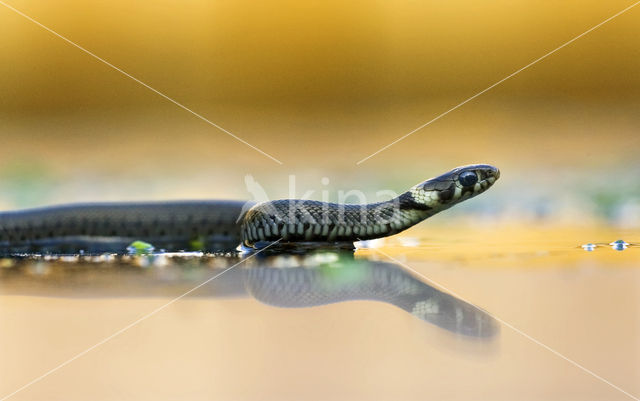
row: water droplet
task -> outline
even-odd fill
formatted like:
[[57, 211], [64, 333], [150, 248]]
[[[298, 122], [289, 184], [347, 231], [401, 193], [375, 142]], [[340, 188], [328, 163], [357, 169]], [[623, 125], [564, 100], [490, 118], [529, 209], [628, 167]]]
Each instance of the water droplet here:
[[612, 244], [612, 249], [619, 251], [622, 251], [626, 249], [627, 247], [627, 245], [621, 244], [614, 244], [613, 246]]
[[622, 245], [626, 247], [630, 244], [623, 240], [617, 240], [609, 244], [610, 245], [612, 246], [617, 245]]
[[621, 251], [625, 250], [628, 247], [629, 243], [628, 243], [623, 240], [616, 240], [610, 244], [614, 250]]
[[598, 245], [591, 243], [587, 243], [589, 244], [584, 244], [581, 246], [585, 251], [589, 251], [590, 252], [594, 250], [597, 246]]

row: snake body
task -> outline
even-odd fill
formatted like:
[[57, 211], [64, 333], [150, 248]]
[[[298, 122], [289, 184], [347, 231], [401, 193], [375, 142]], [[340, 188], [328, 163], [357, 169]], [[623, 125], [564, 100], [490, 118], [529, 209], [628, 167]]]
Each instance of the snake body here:
[[169, 250], [192, 249], [195, 242], [205, 244], [207, 249], [221, 251], [233, 250], [241, 242], [240, 227], [236, 222], [246, 202], [217, 200], [207, 201], [146, 202], [134, 203], [101, 203], [73, 204], [7, 212], [0, 213], [0, 254], [43, 252], [44, 253], [77, 253], [80, 249], [90, 253], [107, 252], [123, 252], [130, 243], [136, 240], [141, 240], [153, 244], [156, 248]]
[[199, 248], [208, 251], [225, 251], [234, 249], [241, 241], [246, 247], [260, 248], [278, 241], [295, 244], [307, 242], [320, 243], [345, 243], [388, 236], [402, 231], [439, 212], [485, 191], [499, 178], [499, 169], [489, 165], [472, 165], [457, 168], [440, 176], [420, 183], [392, 200], [372, 204], [352, 205], [303, 200], [277, 200], [256, 204], [243, 214], [247, 201], [192, 201], [172, 202], [75, 204], [5, 212], [0, 213], [0, 254], [38, 252], [77, 252], [81, 249], [90, 252], [121, 252], [131, 241], [140, 240], [152, 243], [159, 249], [173, 250]]
[[242, 233], [245, 245], [258, 248], [262, 245], [271, 243], [281, 238], [283, 242], [348, 242], [378, 238], [399, 233], [433, 215], [485, 191], [498, 179], [500, 174], [498, 169], [489, 165], [472, 165], [457, 168], [449, 172], [416, 185], [392, 200], [371, 204], [355, 205], [330, 203], [308, 200], [281, 200], [257, 204], [249, 210], [244, 218]]

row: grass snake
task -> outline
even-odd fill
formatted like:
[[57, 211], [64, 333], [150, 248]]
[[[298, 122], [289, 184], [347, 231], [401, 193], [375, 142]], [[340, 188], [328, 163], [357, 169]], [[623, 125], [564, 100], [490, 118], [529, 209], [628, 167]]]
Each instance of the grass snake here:
[[167, 250], [196, 249], [207, 251], [232, 251], [240, 244], [250, 248], [260, 248], [279, 240], [281, 245], [326, 244], [351, 244], [355, 241], [378, 238], [398, 233], [437, 213], [485, 191], [499, 178], [499, 170], [493, 166], [480, 164], [460, 167], [416, 185], [397, 197], [388, 201], [362, 205], [329, 203], [310, 200], [285, 199], [258, 203], [245, 211], [247, 202], [218, 200], [208, 201], [193, 201], [72, 204], [4, 212], [0, 213], [0, 254], [32, 253], [75, 253], [81, 250], [92, 253], [103, 252], [122, 252], [131, 241], [141, 240]]

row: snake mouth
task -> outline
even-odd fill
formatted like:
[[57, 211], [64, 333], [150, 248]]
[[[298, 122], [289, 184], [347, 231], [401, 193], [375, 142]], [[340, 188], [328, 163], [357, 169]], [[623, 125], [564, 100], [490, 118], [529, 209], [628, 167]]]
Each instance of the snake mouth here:
[[492, 185], [499, 179], [500, 175], [500, 170], [494, 166], [488, 165], [478, 165], [470, 167], [477, 173], [478, 180], [474, 189], [482, 192], [487, 189]]
[[491, 168], [484, 170], [485, 178], [481, 181], [485, 181], [488, 182], [490, 186], [491, 185], [495, 183], [500, 177], [500, 171], [499, 169], [492, 166], [491, 167]]
[[496, 181], [500, 176], [500, 170], [496, 167], [491, 165], [485, 164], [479, 164], [475, 165], [471, 165], [458, 168], [462, 171], [467, 171], [469, 170], [474, 171], [479, 174], [480, 178], [483, 179], [494, 178]]
[[499, 179], [500, 175], [500, 171], [496, 168], [492, 168], [483, 171], [483, 178], [474, 186], [474, 190], [479, 194], [485, 191], [490, 187]]
[[489, 180], [492, 184], [497, 180], [500, 178], [500, 171], [498, 168], [491, 166], [487, 166], [489, 167], [486, 171], [485, 169], [485, 174], [487, 174], [487, 180]]

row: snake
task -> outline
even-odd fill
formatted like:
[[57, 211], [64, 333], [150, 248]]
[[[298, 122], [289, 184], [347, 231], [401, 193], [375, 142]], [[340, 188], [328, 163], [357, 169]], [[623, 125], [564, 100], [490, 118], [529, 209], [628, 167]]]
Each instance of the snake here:
[[122, 202], [69, 204], [0, 212], [0, 254], [36, 253], [121, 252], [133, 241], [146, 241], [160, 249], [175, 250], [195, 249], [211, 252], [235, 251], [239, 245], [246, 249], [260, 250], [277, 243], [281, 246], [352, 245], [356, 241], [375, 239], [399, 233], [440, 212], [482, 193], [492, 186], [500, 176], [499, 168], [486, 164], [476, 164], [459, 167], [415, 185], [395, 198], [382, 202], [363, 204], [333, 203], [302, 199], [285, 199], [256, 203], [228, 200], [206, 200], [151, 202]]

